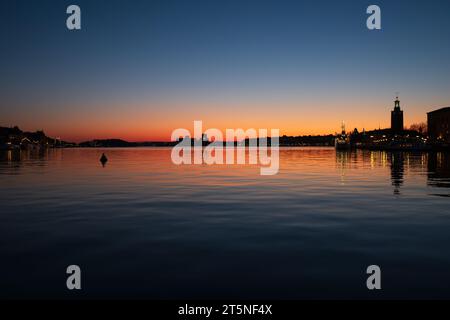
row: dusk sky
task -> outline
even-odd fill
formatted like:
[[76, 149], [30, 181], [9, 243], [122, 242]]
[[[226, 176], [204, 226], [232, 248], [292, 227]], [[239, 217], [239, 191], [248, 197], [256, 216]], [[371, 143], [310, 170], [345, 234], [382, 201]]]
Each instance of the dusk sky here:
[[[204, 128], [279, 128], [282, 134], [292, 135], [333, 133], [340, 130], [341, 121], [345, 120], [348, 129], [389, 127], [395, 93], [399, 91], [406, 125], [426, 120], [426, 112], [450, 105], [450, 1], [397, 1], [335, 0], [331, 1], [197, 0], [147, 0], [42, 0], [38, 1], [0, 0], [0, 126], [16, 125], [26, 130], [44, 129], [47, 134], [75, 142], [97, 138], [120, 138], [128, 140], [170, 140], [171, 131], [180, 127], [192, 130], [194, 120], [203, 120]], [[82, 31], [69, 31], [66, 27], [66, 7], [71, 4], [80, 5], [82, 12]], [[380, 5], [382, 12], [382, 30], [371, 31], [366, 28], [366, 8], [372, 4]]]

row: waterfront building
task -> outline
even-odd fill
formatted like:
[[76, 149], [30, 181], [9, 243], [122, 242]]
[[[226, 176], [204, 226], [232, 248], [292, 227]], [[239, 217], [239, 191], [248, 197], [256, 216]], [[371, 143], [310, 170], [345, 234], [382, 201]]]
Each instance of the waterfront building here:
[[439, 140], [443, 142], [450, 143], [450, 125], [449, 127], [450, 119], [450, 107], [447, 107], [436, 110], [427, 113], [427, 118], [428, 134], [431, 139], [435, 140]]

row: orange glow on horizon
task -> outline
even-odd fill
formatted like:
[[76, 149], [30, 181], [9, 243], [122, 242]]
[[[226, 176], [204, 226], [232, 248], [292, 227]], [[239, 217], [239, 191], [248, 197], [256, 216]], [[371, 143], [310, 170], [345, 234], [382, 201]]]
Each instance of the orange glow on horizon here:
[[[125, 107], [117, 105], [105, 107], [99, 106], [66, 108], [59, 114], [52, 114], [48, 116], [34, 115], [23, 115], [22, 121], [14, 122], [10, 116], [9, 122], [0, 125], [18, 125], [22, 130], [31, 131], [42, 129], [51, 137], [59, 137], [66, 141], [78, 142], [96, 139], [120, 139], [139, 142], [146, 141], [170, 141], [172, 131], [178, 128], [185, 128], [193, 134], [193, 127], [195, 119], [203, 121], [203, 129], [216, 128], [223, 132], [227, 129], [280, 129], [280, 135], [296, 136], [301, 135], [322, 135], [333, 134], [340, 131], [341, 122], [345, 120], [347, 131], [351, 131], [355, 128], [370, 130], [390, 127], [390, 112], [394, 103], [387, 104], [383, 102], [365, 103], [364, 108], [360, 107], [363, 101], [343, 102], [329, 102], [311, 101], [299, 103], [292, 102], [274, 103], [253, 103], [231, 104], [222, 103], [177, 104], [161, 104], [157, 105], [136, 104]], [[426, 112], [435, 109], [416, 104], [401, 103], [405, 114], [405, 126], [409, 127], [412, 123], [426, 122]], [[434, 104], [438, 106], [443, 104]]]

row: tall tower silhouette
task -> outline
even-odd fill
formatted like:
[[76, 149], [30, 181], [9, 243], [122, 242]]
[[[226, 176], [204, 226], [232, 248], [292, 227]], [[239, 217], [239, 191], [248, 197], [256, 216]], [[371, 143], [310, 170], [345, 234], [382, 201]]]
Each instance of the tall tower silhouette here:
[[403, 113], [403, 112], [400, 107], [400, 102], [397, 95], [395, 102], [395, 105], [393, 110], [391, 112], [391, 129], [394, 134], [400, 133], [404, 130]]

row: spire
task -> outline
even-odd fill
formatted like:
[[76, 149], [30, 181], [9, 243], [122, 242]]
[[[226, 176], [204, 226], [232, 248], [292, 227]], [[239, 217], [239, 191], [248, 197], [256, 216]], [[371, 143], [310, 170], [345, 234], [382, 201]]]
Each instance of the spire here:
[[396, 96], [395, 105], [394, 109], [396, 110], [400, 110], [400, 105], [399, 94], [397, 91]]

